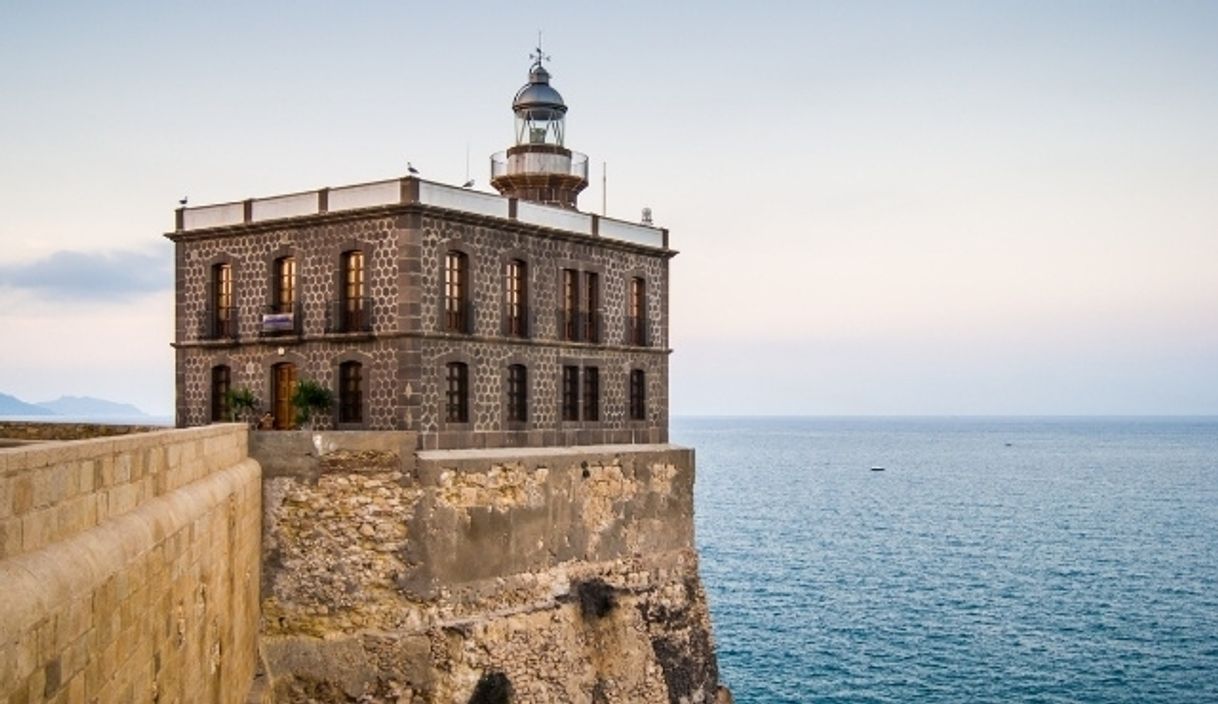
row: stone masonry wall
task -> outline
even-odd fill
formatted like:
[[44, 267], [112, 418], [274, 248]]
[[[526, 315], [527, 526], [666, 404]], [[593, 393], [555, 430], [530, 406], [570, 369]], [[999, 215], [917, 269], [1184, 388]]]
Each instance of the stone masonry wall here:
[[[448, 210], [411, 205], [182, 234], [176, 242], [177, 360], [177, 425], [192, 426], [210, 422], [212, 368], [220, 364], [230, 367], [232, 387], [252, 389], [263, 411], [271, 407], [271, 367], [283, 361], [297, 365], [297, 378], [310, 378], [336, 390], [338, 365], [349, 359], [363, 364], [364, 422], [351, 429], [418, 431], [425, 449], [546, 445], [666, 442], [668, 418], [668, 268], [670, 252]], [[328, 334], [325, 323], [328, 307], [338, 295], [340, 253], [355, 246], [367, 252], [367, 295], [374, 301], [372, 328], [369, 334]], [[560, 340], [561, 279], [564, 267], [599, 275], [600, 340], [594, 343]], [[259, 337], [260, 314], [271, 299], [274, 261], [289, 254], [297, 259], [297, 289], [302, 321], [301, 335]], [[597, 366], [601, 374], [601, 412], [597, 420], [561, 421], [559, 388], [562, 365]], [[239, 323], [237, 339], [204, 340], [211, 266], [220, 261], [232, 264]], [[469, 257], [472, 326], [468, 332], [449, 332], [442, 323], [444, 259], [451, 248]], [[525, 339], [505, 335], [505, 267], [513, 259], [526, 261], [529, 332]], [[470, 364], [470, 423], [445, 423], [445, 365], [452, 360]], [[509, 363], [526, 366], [529, 386], [528, 419], [524, 422], [507, 421], [506, 376]], [[646, 282], [646, 346], [631, 344], [627, 337], [629, 281], [637, 276]], [[645, 418], [628, 421], [627, 380], [632, 368], [646, 373]], [[321, 420], [320, 428], [333, 427], [331, 418]]]
[[256, 663], [260, 532], [260, 470], [247, 455], [247, 433], [242, 426], [224, 425], [197, 429], [155, 432], [0, 450], [0, 702], [241, 702], [249, 688]]
[[698, 576], [692, 524], [693, 452], [667, 445], [410, 452], [415, 440], [411, 433], [300, 433], [255, 434], [251, 452], [264, 460], [263, 662], [277, 702], [508, 702], [559, 702], [712, 702], [721, 694], [706, 602]]
[[[210, 369], [222, 363], [231, 366], [233, 388], [249, 387], [260, 399], [263, 411], [270, 407], [270, 366], [278, 362], [297, 363], [299, 378], [312, 378], [335, 390], [337, 365], [348, 358], [363, 362], [367, 377], [365, 389], [366, 428], [373, 429], [400, 428], [404, 414], [399, 383], [398, 352], [393, 340], [378, 337], [400, 331], [402, 281], [399, 259], [405, 216], [379, 213], [360, 216], [344, 216], [307, 224], [284, 224], [226, 231], [211, 237], [176, 243], [176, 261], [177, 425], [188, 426], [210, 423]], [[371, 334], [326, 334], [326, 320], [339, 294], [340, 255], [351, 248], [365, 252], [365, 294], [372, 299]], [[279, 336], [259, 337], [262, 310], [272, 302], [274, 260], [291, 255], [297, 260], [296, 292], [300, 306], [302, 338]], [[211, 266], [221, 261], [232, 264], [238, 320], [237, 341], [204, 341]]]

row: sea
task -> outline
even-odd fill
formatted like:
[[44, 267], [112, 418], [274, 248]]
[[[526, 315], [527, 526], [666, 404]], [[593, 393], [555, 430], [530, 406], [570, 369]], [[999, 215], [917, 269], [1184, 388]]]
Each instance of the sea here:
[[721, 675], [739, 703], [843, 702], [1218, 702], [1218, 418], [685, 418], [672, 419], [672, 441], [696, 448], [696, 526], [701, 575], [709, 598]]

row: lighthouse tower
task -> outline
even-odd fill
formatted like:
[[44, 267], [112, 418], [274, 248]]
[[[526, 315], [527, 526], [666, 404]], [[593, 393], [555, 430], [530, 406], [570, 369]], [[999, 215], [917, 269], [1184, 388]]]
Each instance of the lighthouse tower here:
[[524, 200], [576, 209], [578, 195], [588, 184], [588, 163], [586, 155], [568, 149], [564, 146], [566, 106], [560, 94], [550, 84], [550, 75], [542, 63], [548, 59], [538, 46], [530, 69], [528, 81], [516, 94], [512, 106], [515, 117], [515, 146], [491, 156], [491, 185], [503, 195]]

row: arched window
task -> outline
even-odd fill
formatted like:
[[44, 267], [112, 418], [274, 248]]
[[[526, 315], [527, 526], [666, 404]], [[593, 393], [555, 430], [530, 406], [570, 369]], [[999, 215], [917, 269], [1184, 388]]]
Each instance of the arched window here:
[[598, 272], [584, 272], [584, 284], [585, 292], [584, 301], [585, 307], [584, 316], [584, 339], [589, 343], [600, 343], [600, 284]]
[[210, 283], [211, 291], [207, 330], [207, 337], [214, 339], [229, 339], [237, 337], [237, 312], [235, 307], [233, 269], [230, 263], [222, 262], [212, 266]]
[[579, 341], [581, 337], [581, 318], [579, 314], [580, 301], [579, 272], [574, 269], [562, 269], [562, 294], [561, 329], [562, 339], [569, 341]]
[[461, 362], [451, 362], [446, 365], [446, 399], [445, 418], [448, 423], [465, 423], [469, 420], [468, 397], [468, 366]]
[[469, 257], [461, 251], [449, 250], [445, 256], [444, 287], [445, 315], [445, 331], [467, 334], [472, 332], [472, 311], [469, 304], [470, 296]]
[[508, 405], [508, 420], [512, 422], [526, 422], [528, 417], [527, 396], [527, 370], [525, 366], [520, 364], [513, 364], [508, 367], [507, 401]]
[[515, 259], [507, 262], [505, 281], [506, 311], [506, 332], [508, 336], [524, 338], [528, 336], [527, 318], [528, 314], [528, 286], [527, 265], [523, 260]]
[[629, 412], [631, 420], [646, 420], [646, 407], [645, 374], [643, 370], [639, 369], [634, 369], [630, 371], [629, 382]]
[[579, 421], [579, 367], [572, 365], [563, 365], [562, 370], [562, 420], [567, 421]]
[[348, 250], [341, 255], [341, 282], [338, 309], [338, 332], [354, 332], [368, 330], [370, 305], [365, 293], [365, 256], [363, 250]]
[[363, 377], [362, 364], [355, 361], [348, 361], [340, 364], [339, 375], [339, 423], [363, 423]]
[[297, 289], [296, 279], [297, 275], [296, 259], [292, 256], [284, 256], [275, 260], [272, 287], [272, 313], [293, 313], [296, 301]]
[[231, 368], [226, 365], [219, 365], [212, 368], [211, 373], [211, 421], [216, 422], [227, 422], [233, 420], [229, 403], [228, 395], [231, 388]]
[[638, 346], [646, 346], [646, 291], [645, 280], [640, 277], [635, 277], [630, 280], [628, 321], [627, 322], [628, 344]]
[[584, 366], [583, 411], [583, 420], [595, 421], [599, 419], [599, 402], [600, 398], [599, 371], [598, 367]]
[[561, 269], [561, 308], [559, 312], [559, 332], [561, 339], [569, 341], [597, 343], [601, 342], [600, 289], [600, 276], [598, 272], [573, 269]]

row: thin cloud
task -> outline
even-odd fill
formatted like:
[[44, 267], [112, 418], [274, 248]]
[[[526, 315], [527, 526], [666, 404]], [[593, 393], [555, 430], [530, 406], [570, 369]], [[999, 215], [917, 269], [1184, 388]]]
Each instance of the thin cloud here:
[[147, 293], [171, 289], [173, 284], [172, 255], [133, 250], [117, 250], [102, 252], [59, 251], [42, 259], [20, 264], [0, 264], [0, 286], [25, 290], [31, 293], [57, 299], [120, 300]]

